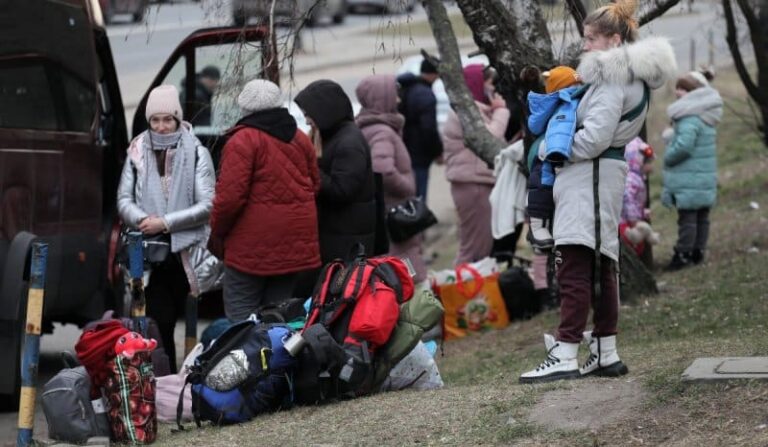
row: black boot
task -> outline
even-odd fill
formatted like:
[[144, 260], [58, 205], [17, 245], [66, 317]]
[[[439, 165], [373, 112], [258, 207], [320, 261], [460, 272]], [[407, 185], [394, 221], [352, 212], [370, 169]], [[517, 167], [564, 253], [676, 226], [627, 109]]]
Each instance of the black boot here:
[[676, 271], [693, 265], [690, 252], [684, 252], [674, 249], [674, 253], [673, 257], [668, 265], [665, 269], [667, 271]]
[[693, 264], [697, 265], [701, 263], [703, 261], [704, 257], [703, 251], [700, 249], [694, 249], [691, 254], [691, 260]]

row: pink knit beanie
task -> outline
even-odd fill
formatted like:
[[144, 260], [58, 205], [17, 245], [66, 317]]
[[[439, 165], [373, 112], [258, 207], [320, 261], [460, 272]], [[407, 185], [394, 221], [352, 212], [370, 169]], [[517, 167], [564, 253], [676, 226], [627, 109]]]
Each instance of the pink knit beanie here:
[[149, 95], [146, 107], [145, 116], [148, 123], [152, 115], [159, 114], [168, 114], [173, 115], [180, 123], [183, 119], [183, 113], [179, 98], [179, 91], [172, 85], [160, 85], [152, 90]]

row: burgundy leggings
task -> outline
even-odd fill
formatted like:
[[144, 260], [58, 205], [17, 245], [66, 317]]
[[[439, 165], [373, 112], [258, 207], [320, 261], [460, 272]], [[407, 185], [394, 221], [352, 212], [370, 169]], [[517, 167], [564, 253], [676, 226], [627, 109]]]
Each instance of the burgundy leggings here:
[[615, 261], [601, 254], [601, 295], [599, 300], [593, 303], [593, 288], [594, 250], [588, 247], [579, 245], [563, 245], [555, 247], [557, 276], [560, 289], [560, 309], [561, 317], [556, 339], [573, 344], [581, 341], [588, 321], [590, 306], [593, 310], [594, 336], [608, 336], [617, 334], [619, 298], [618, 277]]

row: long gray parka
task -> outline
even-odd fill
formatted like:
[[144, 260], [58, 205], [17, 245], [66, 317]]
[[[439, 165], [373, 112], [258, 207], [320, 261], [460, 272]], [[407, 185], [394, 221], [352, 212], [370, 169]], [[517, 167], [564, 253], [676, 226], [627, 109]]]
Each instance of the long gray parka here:
[[557, 173], [553, 191], [555, 206], [553, 235], [556, 245], [583, 245], [594, 249], [596, 244], [593, 178], [593, 159], [599, 159], [599, 188], [601, 253], [616, 261], [619, 257], [618, 225], [621, 213], [627, 166], [625, 161], [604, 156], [605, 151], [611, 147], [622, 148], [637, 136], [645, 119], [646, 110], [633, 120], [621, 121], [620, 117], [636, 108], [643, 101], [644, 83], [655, 90], [676, 75], [675, 55], [669, 42], [663, 38], [648, 38], [605, 51], [585, 53], [577, 70], [583, 82], [591, 85], [580, 101], [577, 113], [577, 131], [574, 136], [571, 158]]

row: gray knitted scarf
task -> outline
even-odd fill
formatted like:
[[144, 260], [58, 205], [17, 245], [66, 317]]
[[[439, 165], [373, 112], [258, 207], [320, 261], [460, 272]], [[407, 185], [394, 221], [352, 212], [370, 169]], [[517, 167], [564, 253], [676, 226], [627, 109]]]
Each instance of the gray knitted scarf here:
[[[189, 208], [195, 204], [194, 191], [196, 168], [196, 153], [199, 142], [195, 136], [181, 125], [179, 130], [170, 134], [160, 134], [150, 131], [146, 132], [142, 147], [144, 166], [141, 202], [140, 207], [150, 215], [162, 216]], [[205, 227], [201, 226], [172, 232], [171, 237], [171, 251], [176, 253], [196, 243], [203, 243], [206, 236]], [[165, 162], [165, 176], [161, 178], [157, 163], [156, 151], [166, 151]]]

